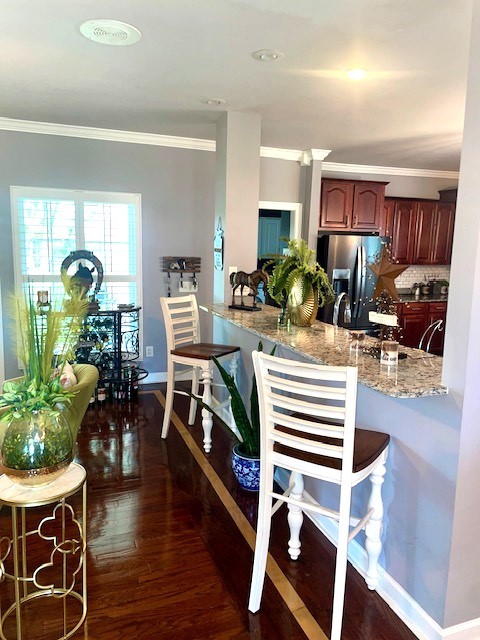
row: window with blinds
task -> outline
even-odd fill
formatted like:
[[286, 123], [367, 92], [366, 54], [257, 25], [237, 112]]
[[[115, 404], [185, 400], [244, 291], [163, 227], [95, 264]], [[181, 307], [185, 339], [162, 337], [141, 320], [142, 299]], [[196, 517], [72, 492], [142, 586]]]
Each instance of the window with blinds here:
[[[141, 304], [140, 231], [140, 195], [134, 194], [94, 192], [22, 187], [11, 187], [12, 220], [14, 235], [15, 276], [17, 287], [29, 288], [34, 294], [37, 290], [49, 290], [52, 299], [64, 294], [60, 273], [61, 262], [73, 251], [83, 249], [90, 251], [101, 261], [104, 271], [104, 281], [97, 297], [103, 309], [121, 304]], [[84, 266], [92, 267], [87, 261]]]

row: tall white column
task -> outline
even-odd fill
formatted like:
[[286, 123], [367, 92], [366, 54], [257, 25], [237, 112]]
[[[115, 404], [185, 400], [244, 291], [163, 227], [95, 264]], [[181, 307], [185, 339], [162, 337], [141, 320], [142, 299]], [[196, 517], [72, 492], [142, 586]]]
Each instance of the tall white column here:
[[224, 270], [214, 270], [214, 302], [230, 302], [231, 290], [229, 279], [229, 267], [235, 267], [239, 270], [250, 272], [256, 269], [257, 261], [259, 191], [260, 177], [260, 116], [255, 114], [247, 114], [235, 112], [225, 112], [217, 123], [216, 154], [215, 229], [220, 218], [224, 233]]
[[302, 228], [302, 236], [307, 242], [310, 248], [316, 250], [318, 233], [320, 208], [322, 167], [322, 161], [330, 152], [329, 150], [317, 149], [311, 149], [304, 152], [304, 158], [302, 163], [306, 170], [305, 191], [305, 213]]
[[479, 501], [480, 471], [480, 343], [479, 335], [480, 319], [480, 219], [478, 203], [478, 193], [480, 132], [480, 0], [474, 0], [465, 121], [450, 282], [446, 340], [444, 359], [444, 380], [462, 412], [451, 548], [444, 625], [446, 627], [480, 617], [480, 605], [478, 596], [480, 569], [480, 547], [479, 543], [480, 517]]

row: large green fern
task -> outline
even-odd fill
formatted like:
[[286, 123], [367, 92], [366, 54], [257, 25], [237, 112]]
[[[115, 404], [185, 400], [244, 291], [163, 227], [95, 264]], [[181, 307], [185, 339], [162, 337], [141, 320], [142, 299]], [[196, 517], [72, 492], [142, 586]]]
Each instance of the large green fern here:
[[334, 291], [326, 273], [316, 260], [314, 251], [308, 247], [307, 243], [302, 239], [298, 240], [294, 239], [288, 242], [288, 255], [276, 254], [265, 266], [274, 265], [273, 271], [268, 283], [267, 288], [270, 295], [277, 303], [284, 307], [293, 291], [300, 290], [300, 299], [296, 300], [296, 304], [303, 304], [311, 296], [313, 289], [318, 291], [319, 306], [334, 300]]

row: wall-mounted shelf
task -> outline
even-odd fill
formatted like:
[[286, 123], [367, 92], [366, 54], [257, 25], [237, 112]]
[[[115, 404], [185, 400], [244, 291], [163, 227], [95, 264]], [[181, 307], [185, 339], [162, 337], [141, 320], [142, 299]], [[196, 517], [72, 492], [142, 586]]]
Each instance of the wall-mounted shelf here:
[[201, 257], [165, 256], [162, 259], [162, 271], [167, 273], [167, 295], [171, 298], [171, 274], [179, 274], [180, 278], [178, 286], [181, 291], [195, 292], [198, 288], [197, 285], [196, 274], [201, 271]]

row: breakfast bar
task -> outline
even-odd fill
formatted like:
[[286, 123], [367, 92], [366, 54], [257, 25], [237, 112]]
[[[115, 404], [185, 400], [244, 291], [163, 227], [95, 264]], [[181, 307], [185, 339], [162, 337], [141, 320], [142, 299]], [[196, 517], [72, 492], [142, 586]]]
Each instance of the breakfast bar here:
[[[241, 364], [239, 370], [239, 387], [242, 392], [248, 393], [252, 373], [251, 354], [262, 340], [264, 351], [269, 352], [276, 346], [276, 355], [287, 358], [333, 365], [349, 365], [358, 367], [357, 427], [382, 431], [392, 436], [384, 485], [382, 490], [385, 509], [383, 547], [379, 562], [379, 593], [388, 601], [401, 599], [408, 609], [415, 600], [424, 610], [440, 615], [446, 594], [449, 545], [451, 534], [455, 479], [460, 423], [458, 409], [454, 398], [441, 382], [443, 359], [418, 350], [400, 347], [408, 356], [393, 367], [385, 367], [367, 352], [377, 341], [367, 335], [363, 352], [351, 351], [348, 330], [319, 322], [310, 327], [278, 328], [277, 323], [279, 309], [264, 305], [258, 314], [230, 308], [226, 305], [218, 304], [201, 308], [208, 312], [213, 323], [213, 338], [215, 342], [231, 343], [241, 345]], [[359, 572], [364, 574], [365, 558], [361, 540], [350, 544], [349, 559]], [[318, 502], [334, 504], [335, 494], [329, 495], [321, 484], [312, 480], [305, 488]], [[330, 539], [335, 540], [336, 532], [334, 527], [319, 516], [313, 521]], [[360, 485], [354, 489], [353, 504], [364, 502], [367, 496], [365, 488]], [[428, 626], [419, 616], [418, 624]]]
[[401, 347], [401, 353], [407, 356], [400, 360], [394, 371], [380, 365], [379, 359], [370, 355], [378, 341], [375, 337], [366, 336], [363, 350], [355, 351], [350, 348], [350, 335], [348, 330], [318, 321], [311, 327], [298, 327], [291, 324], [288, 329], [276, 326], [279, 309], [265, 304], [262, 308], [262, 313], [253, 313], [229, 308], [225, 305], [214, 305], [207, 308], [215, 316], [258, 337], [262, 340], [267, 340], [285, 349], [285, 358], [299, 356], [312, 362], [337, 366], [357, 366], [359, 383], [389, 396], [400, 398], [412, 398], [445, 394], [449, 391], [441, 382], [442, 358], [417, 349]]

